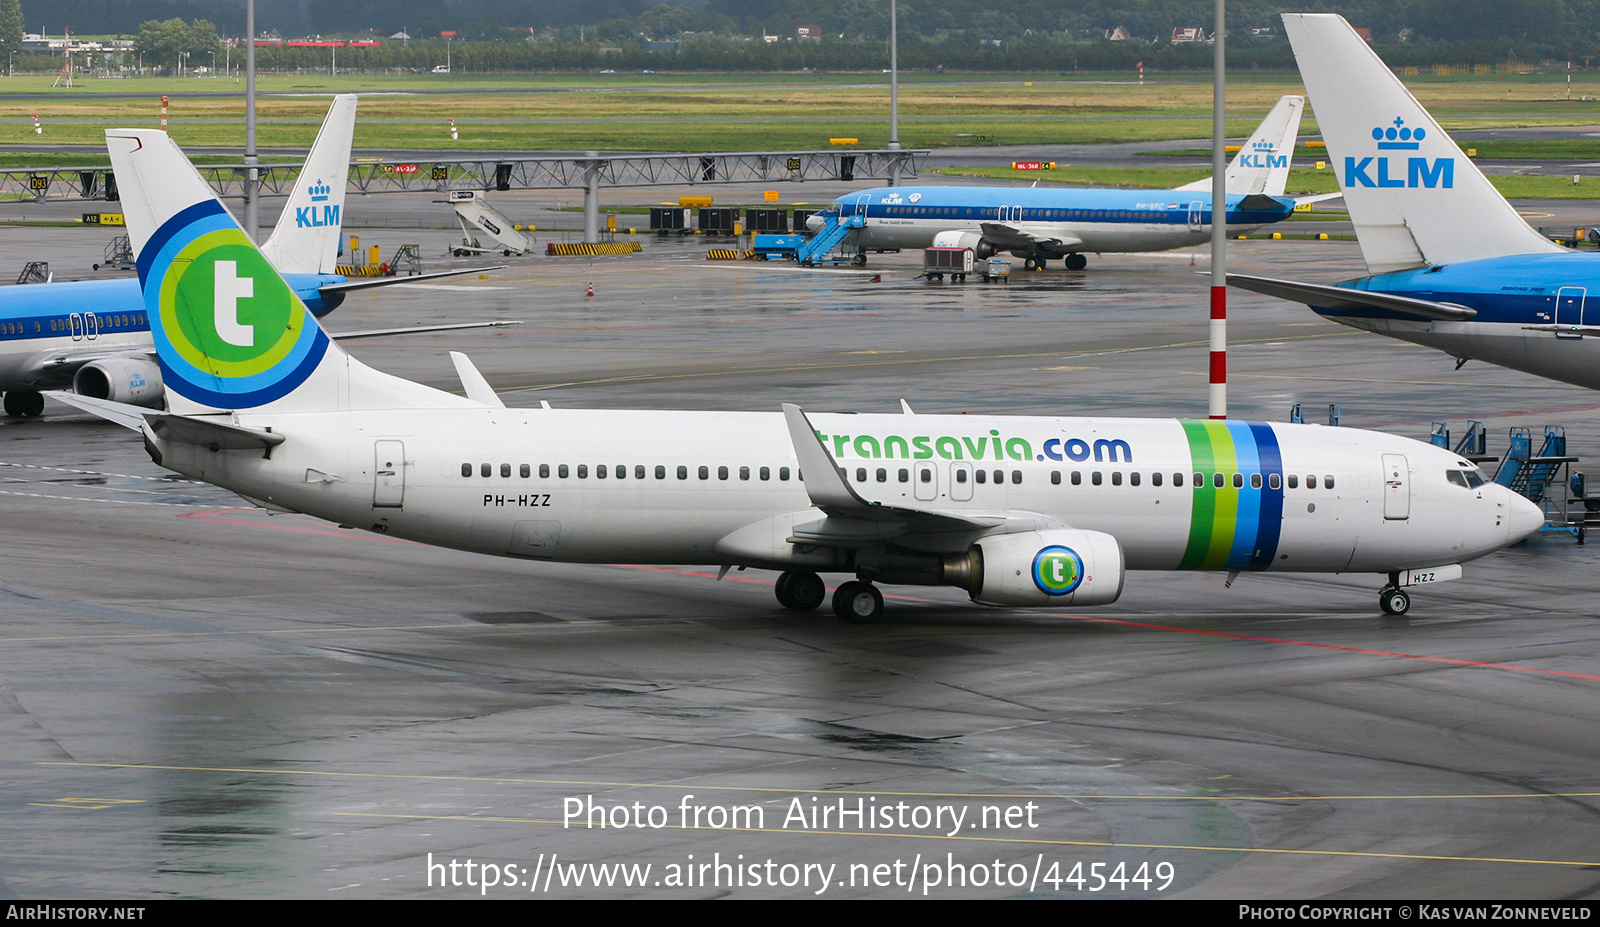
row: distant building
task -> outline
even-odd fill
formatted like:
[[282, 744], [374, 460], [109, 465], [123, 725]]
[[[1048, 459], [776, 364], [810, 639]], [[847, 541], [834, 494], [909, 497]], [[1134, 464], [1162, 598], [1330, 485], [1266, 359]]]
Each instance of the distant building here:
[[1133, 37], [1129, 29], [1125, 26], [1119, 25], [1113, 29], [1105, 32], [1105, 39], [1109, 41], [1131, 41]]
[[647, 50], [654, 52], [666, 52], [677, 53], [681, 52], [684, 43], [679, 40], [669, 40], [665, 41], [648, 41], [644, 43]]
[[1206, 41], [1206, 35], [1202, 27], [1177, 27], [1172, 31], [1171, 44], [1180, 44]]
[[796, 37], [802, 40], [821, 40], [822, 34], [819, 26], [811, 25], [799, 26], [796, 29]]
[[403, 30], [388, 37], [391, 39], [403, 41], [409, 41], [411, 37]]
[[1366, 43], [1371, 44], [1372, 38], [1371, 28], [1367, 27], [1355, 27], [1356, 32]]

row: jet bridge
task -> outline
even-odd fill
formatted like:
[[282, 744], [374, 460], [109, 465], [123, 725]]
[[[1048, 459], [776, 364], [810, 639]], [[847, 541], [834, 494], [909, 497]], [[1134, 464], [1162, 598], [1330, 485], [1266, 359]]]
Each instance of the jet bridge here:
[[[584, 189], [585, 242], [599, 240], [599, 191], [603, 187], [838, 181], [880, 181], [893, 185], [902, 177], [915, 177], [919, 162], [930, 153], [925, 149], [832, 150], [670, 154], [666, 153], [588, 153], [542, 156], [433, 157], [431, 152], [419, 152], [412, 160], [355, 157], [347, 178], [350, 192], [364, 194], [403, 192], [449, 193], [454, 190]], [[103, 166], [0, 170], [0, 202], [32, 202], [79, 199], [117, 201], [118, 195], [114, 174]], [[242, 198], [247, 168], [242, 164], [195, 166], [219, 196]], [[302, 166], [296, 162], [257, 165], [260, 196], [288, 195]]]

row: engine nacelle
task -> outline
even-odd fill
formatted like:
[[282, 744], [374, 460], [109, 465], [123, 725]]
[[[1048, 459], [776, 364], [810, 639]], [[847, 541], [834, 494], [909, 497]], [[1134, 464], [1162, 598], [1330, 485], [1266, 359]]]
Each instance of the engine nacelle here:
[[993, 245], [983, 239], [981, 233], [972, 231], [946, 231], [935, 234], [931, 247], [942, 248], [972, 248], [975, 260], [986, 260], [996, 254], [997, 250]]
[[1073, 529], [1051, 529], [982, 537], [966, 553], [946, 557], [941, 565], [942, 581], [968, 590], [974, 602], [988, 605], [1022, 607], [1055, 607], [1112, 604], [1120, 595], [1125, 574], [1124, 558], [1116, 538], [1101, 532]]
[[160, 409], [164, 399], [164, 387], [159, 367], [155, 363], [132, 357], [111, 357], [89, 363], [80, 368], [74, 376], [73, 389], [76, 393], [94, 398]]

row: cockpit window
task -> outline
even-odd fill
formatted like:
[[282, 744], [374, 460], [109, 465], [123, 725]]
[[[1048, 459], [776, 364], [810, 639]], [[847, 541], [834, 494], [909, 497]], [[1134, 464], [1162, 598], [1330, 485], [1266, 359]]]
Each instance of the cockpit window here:
[[1448, 470], [1446, 474], [1449, 481], [1454, 484], [1469, 489], [1482, 486], [1485, 482], [1480, 473], [1474, 468], [1465, 470]]

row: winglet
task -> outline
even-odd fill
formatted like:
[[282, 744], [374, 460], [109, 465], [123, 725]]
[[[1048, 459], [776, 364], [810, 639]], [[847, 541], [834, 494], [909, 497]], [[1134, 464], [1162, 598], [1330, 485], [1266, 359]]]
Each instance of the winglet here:
[[872, 508], [873, 504], [861, 498], [845, 480], [843, 471], [836, 465], [803, 412], [796, 404], [782, 403], [782, 409], [790, 434], [801, 472], [806, 475], [805, 486], [810, 499], [819, 509], [855, 511]]
[[488, 406], [504, 408], [504, 404], [487, 381], [463, 352], [450, 351], [450, 356], [468, 398]]

